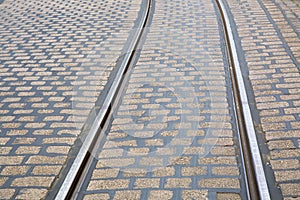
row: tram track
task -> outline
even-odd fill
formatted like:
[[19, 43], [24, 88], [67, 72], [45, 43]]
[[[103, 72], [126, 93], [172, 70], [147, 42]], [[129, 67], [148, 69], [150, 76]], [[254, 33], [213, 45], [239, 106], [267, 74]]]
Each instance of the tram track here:
[[80, 188], [81, 182], [84, 178], [85, 173], [92, 160], [92, 152], [94, 151], [96, 142], [101, 138], [101, 131], [105, 124], [107, 118], [111, 113], [113, 107], [123, 83], [124, 78], [132, 63], [134, 55], [139, 44], [141, 38], [150, 16], [150, 13], [152, 0], [145, 0], [142, 17], [139, 22], [137, 28], [133, 31], [129, 37], [131, 41], [127, 50], [124, 56], [119, 69], [101, 108], [100, 109], [78, 153], [55, 198], [56, 200], [67, 199], [75, 199], [77, 195], [77, 192]]
[[266, 200], [270, 199], [270, 196], [267, 183], [266, 178], [263, 167], [262, 159], [260, 153], [256, 136], [249, 104], [245, 86], [237, 53], [236, 45], [233, 36], [231, 26], [228, 15], [222, 0], [217, 0], [218, 9], [221, 15], [223, 27], [227, 49], [226, 47], [229, 60], [231, 77], [235, 106], [235, 110], [238, 124], [240, 144], [243, 157], [244, 167], [245, 171], [245, 175], [247, 186], [247, 195], [249, 199], [262, 199]]
[[[245, 177], [247, 186], [247, 193], [248, 199], [270, 199], [266, 178], [265, 178], [263, 166], [255, 133], [249, 105], [237, 54], [233, 37], [230, 23], [222, 0], [217, 0], [217, 4], [221, 15], [230, 66], [230, 71], [235, 105], [235, 112], [239, 131], [241, 148], [243, 160], [243, 167], [246, 172]], [[130, 71], [135, 53], [135, 49], [139, 46], [145, 28], [150, 17], [150, 13], [152, 0], [146, 0], [145, 7], [143, 7], [143, 18], [141, 19], [138, 27], [131, 37], [132, 40], [130, 44], [127, 52], [123, 58], [121, 66], [111, 87], [104, 101], [103, 105], [95, 119], [91, 128], [71, 167], [56, 196], [55, 200], [68, 199], [76, 199], [84, 179], [93, 159], [93, 155], [97, 150], [104, 136], [103, 130], [105, 130], [107, 125], [106, 121], [111, 121], [109, 120], [121, 94], [125, 83], [128, 76], [127, 72]]]

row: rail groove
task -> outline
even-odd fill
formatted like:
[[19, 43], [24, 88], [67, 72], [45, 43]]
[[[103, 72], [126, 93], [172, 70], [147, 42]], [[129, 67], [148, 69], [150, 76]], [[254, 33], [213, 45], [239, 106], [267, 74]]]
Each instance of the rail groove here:
[[80, 183], [83, 178], [84, 174], [86, 170], [86, 167], [91, 159], [91, 152], [93, 151], [93, 147], [100, 136], [101, 138], [100, 132], [104, 125], [108, 115], [110, 115], [115, 100], [118, 95], [121, 86], [123, 82], [124, 77], [131, 63], [137, 47], [142, 36], [148, 20], [149, 19], [150, 11], [152, 0], [145, 0], [145, 6], [141, 8], [143, 9], [143, 15], [139, 22], [138, 26], [130, 36], [131, 41], [129, 46], [125, 54], [118, 72], [114, 81], [106, 97], [102, 106], [93, 122], [93, 123], [74, 161], [55, 198], [55, 200], [70, 199], [75, 199], [77, 195], [77, 191], [80, 187]]
[[247, 194], [249, 199], [257, 199], [270, 200], [270, 195], [262, 161], [254, 127], [253, 122], [245, 86], [242, 75], [241, 68], [237, 53], [236, 46], [233, 36], [230, 21], [224, 5], [223, 0], [217, 0], [217, 4], [221, 15], [227, 47], [227, 53], [229, 58], [231, 78], [233, 83], [233, 95], [235, 100], [236, 112], [239, 129], [240, 140], [241, 146], [244, 162], [244, 166], [246, 173], [246, 182], [248, 189]]

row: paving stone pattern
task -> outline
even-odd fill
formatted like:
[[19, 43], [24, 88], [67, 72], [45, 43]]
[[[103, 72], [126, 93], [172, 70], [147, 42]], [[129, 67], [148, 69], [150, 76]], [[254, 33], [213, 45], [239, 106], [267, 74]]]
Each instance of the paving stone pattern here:
[[255, 97], [256, 107], [259, 112], [259, 116], [260, 126], [270, 153], [265, 160], [270, 163], [275, 175], [275, 179], [282, 192], [284, 199], [300, 198], [300, 147], [300, 126], [299, 122], [300, 116], [300, 92], [300, 78], [299, 71], [300, 67], [299, 63], [300, 59], [299, 49], [300, 45], [299, 28], [300, 28], [299, 17], [300, 10], [298, 1], [290, 1], [280, 0], [268, 1], [264, 0], [254, 1], [240, 1], [230, 0], [228, 2], [236, 24], [239, 38], [241, 42], [243, 52], [249, 73], [249, 77], [252, 87], [253, 93]]
[[89, 172], [90, 179], [85, 182], [79, 198], [88, 199], [225, 199], [242, 199], [241, 187], [244, 187], [240, 179], [242, 176], [239, 168], [237, 143], [233, 130], [232, 108], [228, 101], [227, 90], [225, 57], [222, 51], [221, 38], [214, 3], [210, 1], [202, 1], [196, 0], [188, 1], [176, 0], [174, 1], [155, 1], [155, 8], [151, 26], [147, 28], [148, 33], [137, 63], [133, 70], [121, 101], [120, 105], [113, 115], [112, 125], [106, 135], [105, 141], [101, 150], [95, 155], [94, 169]]
[[[0, 178], [0, 199], [39, 199], [44, 198], [67, 160], [69, 151], [80, 132], [80, 130], [96, 100], [101, 93], [127, 39], [129, 31], [133, 28], [140, 6], [140, 1], [122, 1], [118, 0], [106, 1], [27, 1], [19, 0], [15, 1], [5, 0], [0, 6], [0, 30], [0, 62]], [[80, 112], [81, 118], [77, 117]]]
[[[95, 157], [94, 168], [81, 194], [84, 199], [222, 199], [244, 199], [242, 191], [243, 186], [232, 110], [227, 91], [229, 84], [223, 46], [213, 1], [190, 0], [186, 1], [171, 1], [155, 1], [154, 15], [139, 59], [133, 71], [118, 109], [115, 113], [102, 150]], [[68, 153], [76, 140], [85, 121], [90, 114], [103, 90], [127, 39], [129, 30], [133, 28], [140, 7], [141, 1], [43, 1], [35, 2], [5, 0], [0, 6], [1, 13], [0, 58], [0, 199], [37, 199], [44, 198], [61, 171], [68, 158]], [[258, 113], [259, 128], [263, 133], [269, 153], [263, 160], [271, 164], [276, 181], [285, 199], [300, 198], [300, 150], [299, 97], [300, 39], [299, 1], [273, 0], [243, 1], [227, 0], [237, 28], [238, 39], [242, 49]]]

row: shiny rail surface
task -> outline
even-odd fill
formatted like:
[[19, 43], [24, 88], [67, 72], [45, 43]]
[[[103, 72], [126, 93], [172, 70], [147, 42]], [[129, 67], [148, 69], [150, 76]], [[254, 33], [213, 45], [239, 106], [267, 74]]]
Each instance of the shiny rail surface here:
[[123, 77], [131, 63], [135, 50], [138, 45], [143, 32], [148, 20], [150, 11], [151, 4], [152, 0], [145, 0], [145, 5], [142, 9], [143, 15], [139, 22], [138, 28], [134, 29], [134, 32], [129, 36], [131, 40], [129, 47], [126, 51], [127, 53], [125, 54], [118, 72], [114, 81], [105, 99], [103, 104], [98, 113], [79, 151], [62, 185], [55, 198], [56, 200], [69, 199], [73, 199], [76, 195], [76, 189], [80, 183], [78, 182], [90, 156], [90, 151], [92, 151], [95, 142], [99, 136], [99, 132], [101, 128], [105, 122], [107, 116], [111, 110], [115, 98], [118, 94], [118, 91], [122, 83]]
[[231, 77], [233, 84], [233, 92], [235, 99], [236, 109], [236, 113], [238, 120], [239, 130], [240, 132], [241, 146], [243, 154], [246, 172], [246, 176], [248, 184], [248, 199], [262, 199], [266, 200], [270, 199], [270, 196], [267, 183], [261, 156], [255, 131], [252, 117], [249, 104], [248, 99], [239, 61], [237, 54], [236, 45], [233, 36], [230, 21], [223, 2], [222, 0], [217, 0], [218, 6], [220, 12], [222, 17], [222, 21], [224, 29], [226, 43], [231, 66]]

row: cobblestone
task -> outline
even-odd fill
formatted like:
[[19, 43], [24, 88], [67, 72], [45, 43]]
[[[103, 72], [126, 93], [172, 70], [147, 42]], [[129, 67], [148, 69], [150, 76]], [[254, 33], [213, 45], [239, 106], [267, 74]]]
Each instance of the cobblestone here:
[[5, 167], [4, 167], [1, 173], [3, 175], [23, 175], [27, 173], [29, 169], [29, 167], [25, 166], [7, 166]]
[[94, 194], [86, 195], [84, 198], [84, 200], [91, 200], [98, 199], [105, 200], [109, 200], [110, 198], [109, 194], [105, 193], [100, 193], [102, 194]]
[[167, 179], [165, 187], [168, 188], [188, 188], [192, 187], [190, 185], [192, 181], [191, 178], [184, 178], [180, 177], [182, 178], [169, 178]]
[[224, 200], [236, 200], [241, 199], [239, 195], [240, 194], [232, 193], [217, 193], [217, 199]]
[[33, 168], [32, 173], [32, 174], [37, 175], [55, 175], [59, 173], [62, 167], [59, 165], [56, 165], [52, 166], [37, 166]]
[[114, 200], [126, 200], [124, 199], [133, 200], [138, 200], [142, 198], [140, 198], [141, 194], [141, 191], [130, 190], [128, 191], [116, 191], [114, 198]]
[[199, 181], [199, 186], [202, 187], [219, 188], [225, 188], [229, 187], [236, 188], [240, 188], [240, 185], [238, 180], [237, 179], [225, 178], [214, 178], [210, 179], [204, 179]]
[[44, 197], [46, 195], [47, 191], [46, 189], [22, 189], [16, 197], [16, 199], [40, 199]]
[[297, 183], [293, 183], [285, 184], [287, 183], [282, 183], [281, 186], [282, 192], [284, 196], [295, 196], [293, 197], [297, 196], [296, 197], [300, 195], [299, 186], [299, 184]]
[[13, 189], [0, 189], [0, 198], [3, 199], [11, 199], [13, 196], [15, 192], [15, 190]]
[[128, 188], [129, 180], [127, 179], [121, 179], [117, 180], [105, 180], [91, 181], [88, 187], [88, 190], [103, 189], [109, 189], [111, 190], [123, 188]]
[[135, 188], [159, 188], [160, 186], [160, 179], [158, 178], [151, 178], [153, 179], [145, 178], [138, 178], [135, 182]]

